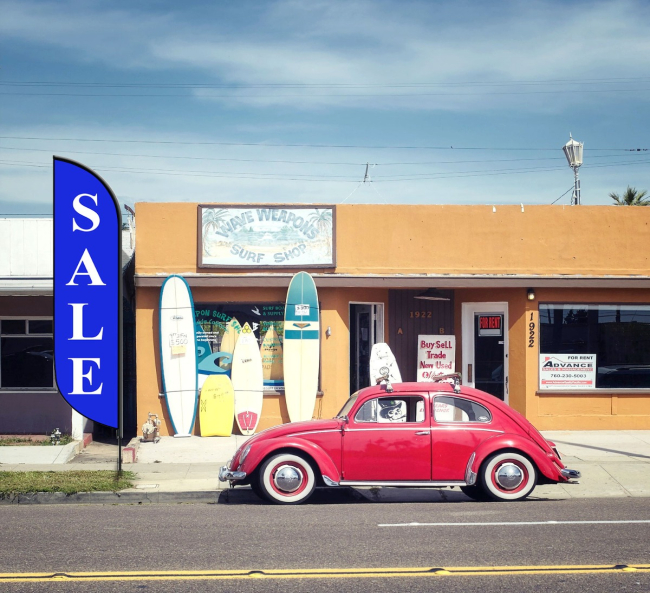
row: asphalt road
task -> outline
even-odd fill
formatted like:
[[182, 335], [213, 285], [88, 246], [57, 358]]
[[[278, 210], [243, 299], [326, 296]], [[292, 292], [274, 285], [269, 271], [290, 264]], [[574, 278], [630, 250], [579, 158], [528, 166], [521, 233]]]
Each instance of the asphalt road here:
[[549, 501], [540, 500], [506, 504], [465, 502], [372, 504], [345, 493], [316, 496], [314, 503], [295, 507], [280, 507], [257, 504], [249, 496], [234, 491], [228, 504], [120, 506], [78, 505], [26, 506], [0, 506], [0, 587], [7, 591], [239, 591], [438, 591], [526, 591], [540, 588], [555, 591], [650, 591], [650, 499], [640, 498]]

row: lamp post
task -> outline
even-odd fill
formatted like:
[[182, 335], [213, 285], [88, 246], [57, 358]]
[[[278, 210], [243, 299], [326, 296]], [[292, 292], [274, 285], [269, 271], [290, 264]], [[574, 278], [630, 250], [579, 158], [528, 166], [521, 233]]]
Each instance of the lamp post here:
[[578, 170], [583, 161], [583, 143], [580, 143], [574, 140], [570, 133], [570, 139], [564, 147], [563, 150], [569, 165], [574, 170], [574, 189], [572, 197], [571, 205], [580, 205], [580, 182], [578, 176]]

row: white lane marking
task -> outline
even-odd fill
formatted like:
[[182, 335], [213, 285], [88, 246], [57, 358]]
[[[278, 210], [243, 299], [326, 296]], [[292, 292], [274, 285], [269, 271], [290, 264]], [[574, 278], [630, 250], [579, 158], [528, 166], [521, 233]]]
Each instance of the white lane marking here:
[[591, 521], [556, 521], [551, 520], [547, 521], [509, 522], [479, 522], [457, 523], [420, 523], [416, 522], [408, 523], [386, 524], [378, 524], [378, 527], [422, 527], [426, 526], [447, 527], [484, 526], [521, 526], [544, 525], [579, 525], [602, 524], [645, 524], [650, 523], [650, 520], [613, 520]]

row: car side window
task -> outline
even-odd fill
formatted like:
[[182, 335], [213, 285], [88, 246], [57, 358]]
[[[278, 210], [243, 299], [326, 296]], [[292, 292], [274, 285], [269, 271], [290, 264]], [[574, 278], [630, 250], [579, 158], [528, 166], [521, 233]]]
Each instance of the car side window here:
[[394, 397], [383, 397], [370, 399], [362, 405], [355, 416], [355, 422], [360, 423], [379, 423], [383, 424], [404, 423], [420, 423], [425, 421], [425, 411], [424, 398], [417, 396]]
[[475, 402], [463, 398], [448, 396], [437, 396], [434, 400], [434, 417], [437, 422], [478, 422], [485, 423], [490, 422], [492, 418], [490, 413], [487, 408]]

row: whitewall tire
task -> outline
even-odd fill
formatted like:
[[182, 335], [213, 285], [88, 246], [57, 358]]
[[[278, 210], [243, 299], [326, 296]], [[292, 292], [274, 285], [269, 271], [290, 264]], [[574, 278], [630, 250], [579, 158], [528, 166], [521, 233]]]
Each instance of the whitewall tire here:
[[519, 453], [508, 451], [496, 453], [489, 457], [482, 466], [480, 474], [481, 487], [491, 499], [501, 501], [514, 501], [523, 499], [533, 491], [537, 481], [537, 471], [533, 463], [526, 457]]
[[314, 491], [316, 483], [315, 474], [310, 464], [303, 458], [297, 455], [289, 453], [283, 453], [270, 458], [262, 466], [260, 470], [260, 484], [267, 498], [272, 502], [279, 504], [296, 504], [306, 501]]

